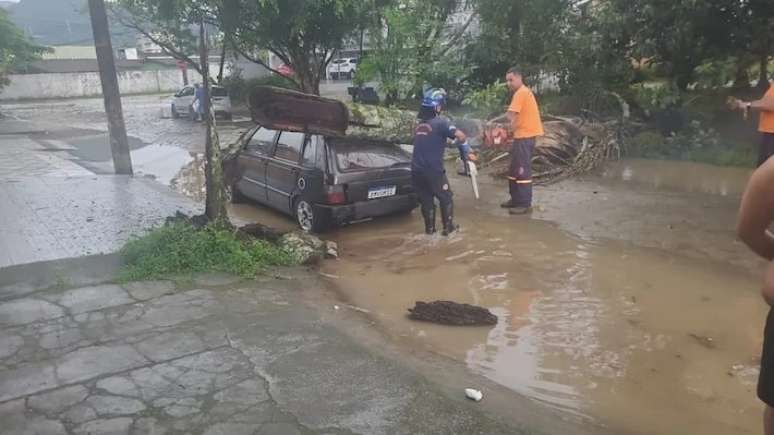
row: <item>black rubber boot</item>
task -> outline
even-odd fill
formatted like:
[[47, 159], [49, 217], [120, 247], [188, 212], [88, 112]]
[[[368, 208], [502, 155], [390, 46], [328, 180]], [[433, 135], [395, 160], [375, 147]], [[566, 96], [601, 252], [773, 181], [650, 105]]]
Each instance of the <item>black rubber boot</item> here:
[[453, 205], [451, 203], [441, 207], [441, 214], [443, 226], [442, 236], [447, 236], [459, 229], [459, 226], [453, 223]]
[[433, 235], [436, 231], [435, 221], [436, 219], [436, 211], [434, 206], [431, 210], [427, 211], [422, 208], [422, 214], [424, 219], [425, 225], [425, 233], [428, 235]]

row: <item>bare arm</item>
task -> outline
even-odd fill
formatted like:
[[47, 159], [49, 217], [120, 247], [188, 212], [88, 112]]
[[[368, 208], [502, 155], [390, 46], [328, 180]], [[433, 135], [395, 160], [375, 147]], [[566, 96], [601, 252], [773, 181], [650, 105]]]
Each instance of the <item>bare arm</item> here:
[[774, 262], [771, 262], [767, 267], [764, 276], [763, 285], [761, 291], [762, 296], [768, 305], [774, 306]]
[[774, 97], [765, 97], [762, 99], [750, 102], [750, 108], [756, 110], [763, 111], [774, 112]]
[[764, 97], [763, 99], [747, 102], [734, 98], [730, 99], [729, 104], [733, 110], [744, 110], [748, 109], [760, 111], [774, 112], [774, 97]]
[[774, 158], [765, 163], [753, 173], [748, 183], [742, 198], [737, 225], [737, 232], [741, 240], [757, 254], [770, 261], [774, 258], [774, 236], [768, 230], [769, 225], [774, 221]]
[[506, 112], [506, 114], [511, 126], [515, 127], [517, 124], [519, 113], [510, 111]]

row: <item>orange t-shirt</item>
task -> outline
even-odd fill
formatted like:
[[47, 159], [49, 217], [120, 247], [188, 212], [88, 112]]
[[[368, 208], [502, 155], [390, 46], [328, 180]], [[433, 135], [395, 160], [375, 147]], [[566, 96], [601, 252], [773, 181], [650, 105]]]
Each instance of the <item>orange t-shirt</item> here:
[[[763, 133], [774, 133], [774, 112], [770, 111], [762, 111], [760, 114], [759, 131]], [[774, 84], [772, 84], [767, 92], [764, 97], [766, 99], [770, 98], [774, 98]]]
[[513, 127], [514, 133], [514, 138], [518, 139], [523, 138], [530, 138], [544, 135], [543, 127], [536, 99], [530, 89], [525, 86], [521, 86], [514, 94], [510, 105], [508, 109], [509, 112], [514, 112], [518, 114], [516, 122]]

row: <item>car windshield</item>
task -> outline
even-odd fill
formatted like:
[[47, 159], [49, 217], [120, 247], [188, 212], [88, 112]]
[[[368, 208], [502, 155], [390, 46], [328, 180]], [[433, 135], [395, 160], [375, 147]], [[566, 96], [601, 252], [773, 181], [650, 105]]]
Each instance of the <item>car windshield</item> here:
[[363, 170], [366, 169], [379, 169], [391, 167], [410, 165], [411, 160], [411, 156], [408, 152], [396, 145], [386, 142], [372, 141], [350, 140], [339, 139], [334, 142], [334, 146], [338, 168], [342, 172]]
[[223, 97], [228, 96], [228, 93], [226, 89], [221, 87], [213, 87], [212, 90], [212, 96], [217, 97]]

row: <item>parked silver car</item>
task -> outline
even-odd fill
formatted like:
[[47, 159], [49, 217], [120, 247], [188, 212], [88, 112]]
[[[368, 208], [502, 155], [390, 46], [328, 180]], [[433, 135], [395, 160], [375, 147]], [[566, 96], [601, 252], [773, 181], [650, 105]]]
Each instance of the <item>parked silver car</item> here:
[[[171, 113], [174, 118], [178, 118], [182, 116], [193, 117], [194, 113], [193, 105], [195, 89], [192, 84], [183, 88], [173, 96], [171, 103]], [[226, 119], [232, 119], [232, 106], [230, 96], [225, 88], [218, 86], [211, 86], [211, 95], [212, 105], [216, 116], [222, 116]]]

